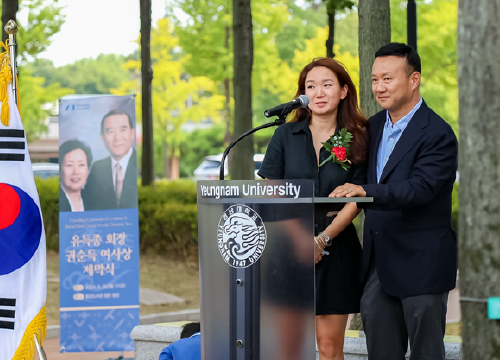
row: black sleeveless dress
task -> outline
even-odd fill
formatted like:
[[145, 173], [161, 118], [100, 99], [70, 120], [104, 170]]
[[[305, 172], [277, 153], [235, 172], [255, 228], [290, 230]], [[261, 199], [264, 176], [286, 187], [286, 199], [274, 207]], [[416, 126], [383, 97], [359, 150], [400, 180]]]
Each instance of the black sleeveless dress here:
[[[262, 166], [258, 173], [261, 177], [271, 179], [310, 179], [314, 180], [315, 197], [326, 197], [337, 187], [347, 182], [361, 185], [366, 182], [366, 167], [353, 165], [346, 171], [339, 165], [330, 161], [318, 169], [317, 159], [309, 126], [309, 120], [298, 122], [286, 123], [277, 128], [268, 146]], [[362, 249], [353, 224], [352, 223], [332, 240], [332, 245], [326, 248], [330, 254], [323, 257], [321, 261], [316, 265], [316, 315], [341, 314], [358, 313], [362, 289], [360, 279], [361, 255]], [[315, 235], [324, 230], [333, 220], [333, 217], [327, 217], [325, 212], [315, 212]], [[323, 147], [320, 151], [320, 163], [330, 155]]]

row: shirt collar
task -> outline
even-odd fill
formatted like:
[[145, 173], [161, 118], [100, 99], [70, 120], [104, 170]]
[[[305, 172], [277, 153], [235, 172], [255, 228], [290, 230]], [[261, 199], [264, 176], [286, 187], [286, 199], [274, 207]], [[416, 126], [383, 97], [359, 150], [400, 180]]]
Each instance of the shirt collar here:
[[309, 125], [310, 121], [310, 117], [307, 117], [307, 118], [301, 121], [296, 122], [296, 125], [292, 131], [292, 133], [298, 133], [304, 131], [302, 132], [310, 133]]
[[[301, 121], [296, 122], [296, 127], [295, 125], [294, 129], [290, 132], [294, 134], [297, 133], [304, 132], [307, 134], [311, 134], [310, 128], [309, 127], [310, 121], [310, 117], [307, 117], [307, 118]], [[329, 135], [337, 135], [340, 130], [337, 123], [337, 126], [334, 133]]]
[[113, 156], [111, 156], [112, 168], [113, 169], [115, 168], [116, 164], [116, 163], [120, 163], [122, 169], [127, 168], [125, 167], [129, 164], [128, 163], [133, 151], [133, 148], [131, 147], [125, 156], [122, 157], [119, 161], [115, 160]]
[[386, 111], [386, 118], [385, 127], [389, 129], [393, 129], [395, 130], [397, 129], [404, 130], [412, 118], [413, 116], [420, 107], [423, 101], [421, 96], [419, 101], [413, 108], [409, 113], [404, 116], [393, 125], [389, 115], [389, 111]]

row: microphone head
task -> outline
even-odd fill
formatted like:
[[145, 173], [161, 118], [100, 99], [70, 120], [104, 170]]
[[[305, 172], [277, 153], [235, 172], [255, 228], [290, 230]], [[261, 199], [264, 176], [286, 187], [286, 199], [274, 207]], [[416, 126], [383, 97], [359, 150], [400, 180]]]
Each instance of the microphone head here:
[[301, 107], [304, 108], [306, 108], [308, 106], [309, 102], [309, 100], [307, 96], [305, 95], [300, 95], [298, 98], [301, 103]]

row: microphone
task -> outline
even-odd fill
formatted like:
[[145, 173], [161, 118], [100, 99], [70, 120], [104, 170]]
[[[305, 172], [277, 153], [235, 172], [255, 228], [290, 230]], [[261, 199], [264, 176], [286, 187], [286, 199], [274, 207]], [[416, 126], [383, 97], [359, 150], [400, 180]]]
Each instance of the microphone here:
[[282, 104], [270, 109], [264, 111], [264, 115], [268, 118], [274, 116], [281, 116], [285, 115], [289, 113], [293, 110], [300, 107], [305, 108], [309, 105], [309, 98], [305, 95], [300, 95], [299, 97], [289, 102]]

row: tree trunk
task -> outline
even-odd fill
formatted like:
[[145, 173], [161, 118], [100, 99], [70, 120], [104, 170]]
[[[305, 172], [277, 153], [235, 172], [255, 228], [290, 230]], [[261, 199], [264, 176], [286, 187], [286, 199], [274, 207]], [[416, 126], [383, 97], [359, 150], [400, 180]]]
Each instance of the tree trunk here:
[[459, 202], [459, 257], [463, 344], [462, 348], [463, 360], [478, 359], [485, 360], [500, 359], [500, 320], [488, 320], [487, 298], [500, 296], [500, 216], [500, 158], [498, 152], [500, 145], [500, 124], [498, 117], [500, 106], [498, 99], [500, 95], [500, 48], [497, 43], [500, 36], [500, 0], [459, 0], [458, 40], [459, 117], [460, 135], [459, 158], [460, 181]]
[[19, 8], [19, 1], [17, 0], [2, 0], [2, 40], [5, 44], [5, 42], [8, 38], [8, 34], [6, 33], [4, 29], [6, 24], [9, 20], [13, 20], [16, 21], [16, 13], [18, 12]]
[[417, 51], [417, 10], [415, 0], [408, 0], [407, 7], [407, 39], [408, 45], [412, 47]]
[[381, 108], [376, 101], [371, 88], [371, 72], [374, 59], [375, 53], [381, 46], [388, 44], [391, 40], [390, 15], [390, 0], [359, 0], [358, 8], [359, 24], [359, 29], [358, 33], [359, 39], [360, 84], [360, 103], [363, 113], [367, 116], [371, 116], [378, 112]]
[[[252, 128], [252, 91], [251, 80], [252, 76], [253, 54], [252, 17], [251, 11], [250, 0], [233, 0], [233, 22], [234, 44], [234, 77], [233, 81], [235, 105], [234, 126], [234, 136], [237, 137]], [[236, 145], [233, 151], [233, 165], [231, 171], [231, 177], [233, 180], [254, 179], [253, 146], [253, 136], [249, 136]]]
[[169, 146], [165, 140], [163, 142], [163, 152], [164, 156], [163, 165], [163, 175], [165, 179], [170, 179], [171, 177], [171, 162]]
[[[232, 138], [231, 135], [231, 124], [230, 95], [230, 79], [226, 77], [223, 82], [224, 84], [225, 103], [224, 104], [224, 118], [226, 126], [224, 140], [224, 145], [227, 146], [230, 144]], [[229, 43], [231, 34], [229, 26], [226, 27], [225, 44], [225, 48], [229, 50]], [[226, 70], [226, 66], [224, 64], [224, 71]]]
[[141, 36], [141, 59], [142, 89], [142, 166], [141, 173], [143, 186], [151, 185], [154, 180], [154, 148], [153, 135], [152, 112], [152, 84], [153, 74], [151, 66], [151, 53], [150, 49], [151, 31], [151, 0], [140, 0]]
[[179, 156], [177, 155], [172, 155], [171, 160], [171, 171], [170, 169], [171, 176], [171, 180], [175, 180], [179, 179], [180, 170], [179, 169]]
[[336, 11], [334, 10], [330, 13], [328, 13], [328, 23], [329, 27], [328, 36], [329, 36], [326, 42], [326, 50], [327, 55], [325, 55], [329, 58], [333, 58], [336, 56], [335, 55], [333, 51], [334, 42], [335, 24], [335, 17]]
[[[359, 24], [358, 34], [359, 38], [360, 85], [359, 89], [361, 109], [366, 116], [371, 116], [378, 112], [381, 108], [376, 101], [371, 88], [371, 73], [373, 62], [375, 58], [375, 52], [382, 46], [390, 42], [391, 38], [390, 17], [390, 4], [389, 0], [359, 0], [358, 8]], [[351, 330], [359, 330], [363, 329], [360, 315], [356, 314], [351, 322]], [[359, 215], [359, 228], [358, 235], [361, 242], [363, 241], [364, 212]]]

